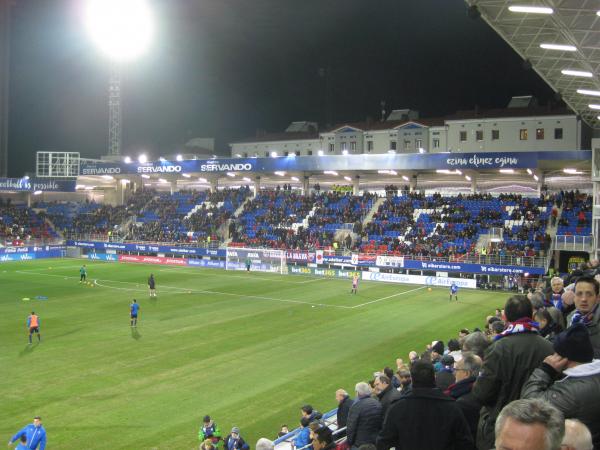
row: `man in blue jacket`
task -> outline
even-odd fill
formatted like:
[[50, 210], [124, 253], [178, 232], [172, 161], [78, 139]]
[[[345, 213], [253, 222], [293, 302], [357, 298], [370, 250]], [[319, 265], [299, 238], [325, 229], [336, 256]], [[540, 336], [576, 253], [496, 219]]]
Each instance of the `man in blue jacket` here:
[[35, 416], [33, 423], [26, 426], [14, 435], [9, 442], [9, 446], [10, 445], [19, 439], [24, 435], [26, 436], [27, 448], [30, 450], [44, 450], [46, 446], [46, 432], [42, 425], [40, 416]]

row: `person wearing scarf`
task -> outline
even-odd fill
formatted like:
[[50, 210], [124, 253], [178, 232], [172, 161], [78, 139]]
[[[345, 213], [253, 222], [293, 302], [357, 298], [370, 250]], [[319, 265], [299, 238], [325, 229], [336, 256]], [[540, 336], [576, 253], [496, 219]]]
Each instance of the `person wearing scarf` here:
[[583, 276], [576, 281], [575, 288], [574, 304], [576, 309], [569, 316], [567, 320], [568, 326], [579, 323], [585, 325], [589, 332], [595, 358], [600, 358], [600, 284], [594, 277]]
[[482, 368], [473, 386], [472, 396], [482, 407], [477, 430], [477, 447], [481, 449], [493, 448], [495, 439], [494, 424], [502, 408], [514, 400], [519, 399], [522, 386], [533, 370], [539, 366], [545, 358], [553, 353], [553, 344], [538, 334], [538, 324], [532, 320], [533, 308], [529, 299], [524, 295], [514, 295], [507, 300], [505, 307], [506, 329], [496, 337], [486, 352]]

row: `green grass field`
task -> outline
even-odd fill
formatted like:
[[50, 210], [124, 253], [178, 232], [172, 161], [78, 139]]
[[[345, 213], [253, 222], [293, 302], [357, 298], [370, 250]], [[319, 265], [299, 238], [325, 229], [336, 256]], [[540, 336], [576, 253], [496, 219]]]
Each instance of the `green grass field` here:
[[[81, 260], [65, 259], [0, 264], [0, 429], [5, 441], [35, 415], [41, 415], [48, 434], [48, 449], [197, 449], [197, 432], [203, 416], [210, 413], [225, 435], [235, 424], [252, 447], [259, 437], [273, 438], [283, 422], [293, 428], [298, 424], [300, 407], [307, 402], [323, 412], [335, 407], [334, 391], [341, 386], [352, 393], [355, 382], [367, 380], [386, 365], [394, 367], [396, 357], [406, 358], [410, 349], [422, 350], [427, 342], [456, 336], [459, 328], [482, 326], [486, 316], [505, 301], [507, 295], [462, 289], [459, 303], [448, 304], [447, 289], [428, 290], [418, 286], [362, 282], [358, 295], [349, 295], [351, 280], [328, 279], [190, 268], [165, 268], [147, 265], [88, 262], [88, 279], [98, 282], [94, 287], [78, 283]], [[27, 345], [26, 318], [32, 309], [41, 317], [42, 343]], [[136, 297], [141, 306], [137, 333], [129, 327], [129, 303]], [[145, 281], [152, 271], [157, 281], [158, 299], [149, 299]], [[48, 300], [35, 300], [35, 296], [48, 296]]]

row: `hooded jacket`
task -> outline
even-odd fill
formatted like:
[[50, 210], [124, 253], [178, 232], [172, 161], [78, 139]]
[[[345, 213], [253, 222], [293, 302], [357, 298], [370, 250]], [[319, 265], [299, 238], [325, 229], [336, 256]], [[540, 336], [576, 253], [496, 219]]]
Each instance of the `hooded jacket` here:
[[37, 449], [39, 444], [39, 450], [44, 450], [46, 445], [46, 432], [42, 425], [36, 428], [34, 424], [29, 424], [23, 428], [18, 432], [11, 438], [11, 442], [16, 442], [24, 433], [27, 438], [27, 448], [32, 450]]

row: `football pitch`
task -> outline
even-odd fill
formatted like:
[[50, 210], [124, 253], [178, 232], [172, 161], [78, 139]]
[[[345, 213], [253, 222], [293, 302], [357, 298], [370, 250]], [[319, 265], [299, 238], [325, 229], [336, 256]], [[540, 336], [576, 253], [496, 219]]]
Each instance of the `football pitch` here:
[[[334, 391], [341, 387], [352, 393], [355, 382], [366, 381], [386, 365], [394, 368], [397, 356], [406, 360], [409, 350], [422, 350], [429, 341], [456, 337], [460, 328], [482, 327], [486, 316], [505, 303], [508, 294], [461, 289], [458, 303], [448, 303], [448, 289], [362, 281], [357, 295], [350, 295], [351, 280], [203, 269], [94, 262], [71, 259], [0, 263], [0, 429], [5, 442], [36, 415], [41, 415], [48, 435], [48, 449], [198, 449], [197, 431], [204, 415], [210, 414], [225, 435], [236, 425], [252, 448], [259, 437], [275, 438], [281, 424], [297, 427], [302, 404], [309, 403], [322, 412], [336, 407]], [[26, 319], [33, 309], [40, 317], [42, 342], [28, 345]], [[137, 330], [130, 327], [128, 307], [134, 297], [141, 306]], [[156, 277], [158, 298], [149, 298], [146, 283], [151, 272]], [[79, 283], [79, 269], [85, 263], [91, 285]]]

